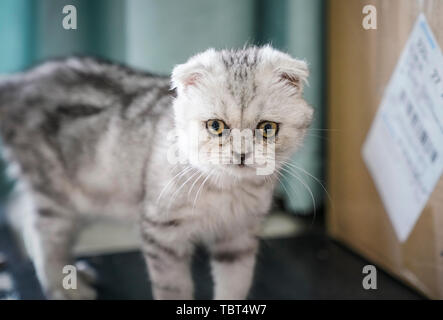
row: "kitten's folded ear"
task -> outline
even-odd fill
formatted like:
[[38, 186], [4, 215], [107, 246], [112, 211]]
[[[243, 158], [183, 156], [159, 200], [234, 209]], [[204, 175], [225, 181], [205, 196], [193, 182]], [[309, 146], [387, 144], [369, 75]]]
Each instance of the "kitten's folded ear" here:
[[215, 49], [209, 49], [204, 52], [190, 58], [186, 63], [178, 65], [173, 69], [171, 77], [171, 85], [172, 89], [177, 89], [179, 93], [184, 92], [187, 88], [198, 85], [204, 77], [208, 75], [208, 71], [210, 68], [211, 60], [215, 54]]
[[307, 79], [309, 75], [308, 65], [305, 61], [293, 58], [287, 54], [274, 49], [269, 45], [262, 48], [262, 56], [263, 60], [268, 62], [277, 83], [282, 85], [286, 88], [290, 90], [290, 94], [302, 95], [304, 85], [307, 84]]
[[192, 86], [196, 86], [201, 79], [204, 75], [204, 69], [197, 66], [190, 66], [187, 64], [183, 64], [176, 66], [173, 70], [171, 78], [171, 85], [172, 89], [176, 89], [180, 92], [185, 91], [188, 87]]
[[287, 87], [291, 90], [293, 94], [301, 95], [303, 92], [304, 85], [308, 83], [307, 80], [309, 73], [308, 67], [305, 61], [287, 57], [287, 59], [281, 60], [278, 67], [273, 71], [277, 76], [277, 81]]

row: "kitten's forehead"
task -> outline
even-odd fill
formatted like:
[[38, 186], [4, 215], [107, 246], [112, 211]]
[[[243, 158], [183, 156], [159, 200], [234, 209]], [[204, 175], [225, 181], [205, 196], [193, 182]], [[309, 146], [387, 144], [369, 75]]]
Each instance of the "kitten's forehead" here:
[[222, 60], [227, 70], [232, 70], [234, 74], [241, 77], [241, 73], [238, 73], [238, 71], [248, 69], [253, 69], [256, 67], [259, 60], [259, 48], [255, 47], [249, 47], [249, 48], [233, 50], [223, 50], [220, 52]]
[[241, 109], [246, 108], [256, 94], [257, 86], [255, 79], [255, 75], [258, 63], [260, 62], [259, 48], [255, 47], [248, 48], [237, 50], [224, 50], [220, 52], [221, 59], [225, 68], [226, 74], [226, 88], [228, 92], [235, 100], [238, 105]]

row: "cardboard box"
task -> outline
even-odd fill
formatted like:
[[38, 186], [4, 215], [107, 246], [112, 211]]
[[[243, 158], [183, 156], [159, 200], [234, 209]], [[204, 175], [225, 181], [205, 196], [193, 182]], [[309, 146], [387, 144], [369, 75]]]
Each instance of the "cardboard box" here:
[[[383, 94], [414, 25], [420, 13], [424, 13], [440, 47], [443, 48], [443, 1], [389, 0], [370, 1], [351, 0], [329, 0], [328, 5], [328, 126], [329, 130], [328, 147], [328, 189], [332, 199], [328, 209], [328, 232], [335, 238], [344, 243], [381, 267], [431, 298], [443, 298], [443, 175], [439, 180], [417, 222], [405, 242], [400, 242], [361, 154], [362, 147], [379, 107]], [[366, 30], [362, 27], [363, 7], [368, 4], [374, 5], [377, 10], [377, 30]], [[378, 283], [378, 290], [383, 290], [383, 283]]]

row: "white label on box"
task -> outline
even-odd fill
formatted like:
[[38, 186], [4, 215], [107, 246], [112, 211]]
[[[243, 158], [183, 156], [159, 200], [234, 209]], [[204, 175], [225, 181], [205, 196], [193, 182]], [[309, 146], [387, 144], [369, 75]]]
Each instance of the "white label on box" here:
[[443, 55], [427, 22], [425, 17], [422, 13], [418, 19], [403, 51], [388, 85], [376, 116], [362, 150], [364, 160], [371, 174], [400, 241], [407, 239], [431, 194], [443, 171]]

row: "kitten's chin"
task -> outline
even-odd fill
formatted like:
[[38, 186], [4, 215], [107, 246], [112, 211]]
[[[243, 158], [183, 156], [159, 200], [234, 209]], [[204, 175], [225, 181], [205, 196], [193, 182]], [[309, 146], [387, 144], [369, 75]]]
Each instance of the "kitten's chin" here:
[[263, 177], [257, 169], [257, 168], [253, 166], [247, 165], [229, 164], [231, 165], [224, 165], [216, 167], [215, 170], [220, 174], [218, 175], [223, 175], [226, 179], [241, 180], [261, 179]]
[[227, 173], [237, 177], [253, 177], [257, 175], [256, 170], [254, 167], [246, 165], [227, 165], [225, 169]]
[[199, 171], [203, 173], [203, 180], [207, 180], [207, 183], [217, 188], [221, 191], [231, 188], [233, 188], [245, 182], [252, 182], [256, 184], [267, 184], [273, 181], [273, 179], [268, 179], [269, 175], [263, 175], [257, 174], [256, 168], [250, 166], [228, 165], [224, 165], [222, 166], [200, 166], [196, 167]]
[[236, 184], [239, 182], [246, 180], [262, 181], [269, 180], [265, 177], [272, 175], [275, 170], [274, 166], [260, 166], [252, 164], [246, 164], [242, 165], [238, 164], [209, 164], [199, 162], [201, 163], [197, 163], [191, 164], [194, 168], [198, 170], [202, 173], [204, 177], [211, 176], [207, 179], [216, 183], [219, 181], [223, 184]]

